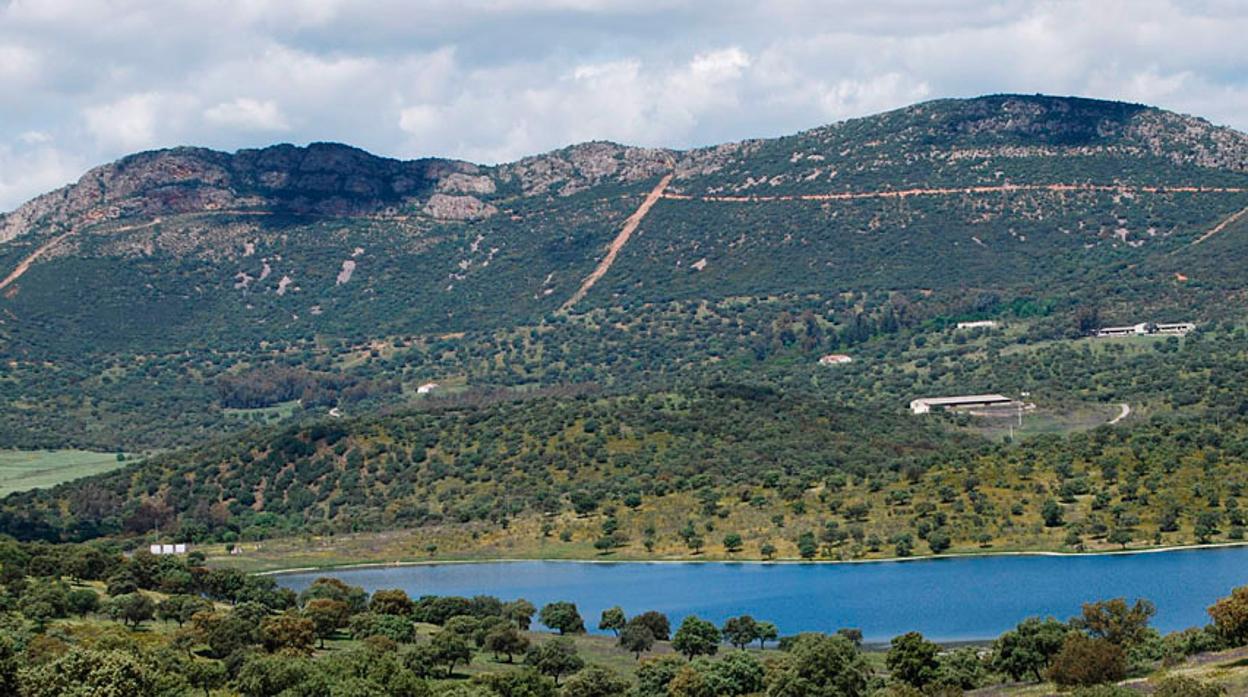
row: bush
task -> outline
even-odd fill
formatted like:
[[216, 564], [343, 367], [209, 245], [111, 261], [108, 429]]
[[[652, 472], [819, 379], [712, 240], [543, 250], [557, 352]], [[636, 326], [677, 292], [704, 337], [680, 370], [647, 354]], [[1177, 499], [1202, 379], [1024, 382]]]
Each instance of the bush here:
[[1187, 676], [1171, 676], [1161, 681], [1152, 697], [1221, 697], [1227, 693], [1224, 686], [1206, 683]]
[[1049, 669], [1049, 678], [1062, 687], [1081, 686], [1089, 686], [1118, 681], [1125, 677], [1127, 666], [1127, 656], [1121, 647], [1105, 639], [1088, 637], [1080, 634], [1073, 634], [1067, 637]]

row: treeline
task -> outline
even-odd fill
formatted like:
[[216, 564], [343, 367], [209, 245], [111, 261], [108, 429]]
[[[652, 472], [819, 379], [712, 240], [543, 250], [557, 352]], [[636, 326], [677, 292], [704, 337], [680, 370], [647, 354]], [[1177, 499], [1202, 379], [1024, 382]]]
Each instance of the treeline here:
[[[0, 529], [22, 539], [70, 540], [150, 530], [157, 525], [181, 539], [201, 541], [270, 534], [255, 525], [323, 525], [345, 530], [485, 520], [497, 523], [525, 513], [570, 510], [572, 493], [583, 490], [600, 499], [622, 500], [632, 494], [646, 498], [764, 478], [798, 494], [810, 484], [837, 473], [867, 478], [901, 464], [926, 470], [951, 443], [966, 439], [904, 416], [849, 411], [833, 404], [767, 388], [724, 384], [672, 392], [603, 397], [582, 394], [571, 400], [547, 399], [394, 416], [257, 432], [228, 443], [155, 457], [133, 468], [51, 489], [15, 494], [0, 504]], [[69, 517], [59, 502], [71, 498], [76, 513]], [[551, 475], [558, 470], [576, 475], [560, 483]]]
[[[863, 653], [861, 633], [855, 629], [781, 636], [778, 627], [744, 614], [717, 625], [690, 614], [673, 630], [667, 616], [651, 610], [628, 617], [619, 606], [603, 611], [596, 628], [614, 635], [615, 650], [638, 661], [626, 672], [606, 666], [600, 652], [582, 654], [586, 622], [573, 602], [556, 601], [539, 608], [522, 599], [504, 601], [494, 597], [410, 596], [398, 589], [369, 592], [331, 577], [318, 578], [298, 594], [277, 586], [272, 578], [249, 576], [234, 570], [205, 568], [197, 554], [182, 558], [138, 552], [126, 558], [104, 547], [81, 545], [26, 545], [0, 541], [0, 693], [30, 697], [109, 694], [137, 697], [224, 693], [248, 697], [366, 695], [485, 697], [725, 697], [753, 695], [772, 697], [887, 697], [948, 696], [1004, 682], [1052, 682], [1079, 695], [1100, 697], [1137, 694], [1106, 685], [1180, 663], [1190, 656], [1248, 644], [1248, 586], [1210, 606], [1210, 625], [1162, 635], [1149, 626], [1156, 608], [1146, 600], [1115, 599], [1084, 604], [1081, 614], [1065, 622], [1050, 618], [1029, 617], [984, 648], [945, 649], [913, 631], [892, 639], [883, 658], [883, 671]], [[1155, 694], [1170, 697], [1215, 697], [1224, 693], [1219, 686], [1179, 677], [1158, 681]], [[533, 631], [535, 620], [558, 636]], [[328, 653], [325, 641], [346, 642]]]
[[242, 372], [222, 374], [216, 381], [216, 388], [222, 407], [243, 409], [261, 408], [288, 401], [299, 400], [304, 407], [331, 406], [354, 403], [370, 398], [398, 394], [401, 390], [400, 383], [389, 380], [371, 380], [347, 373], [320, 373], [301, 368], [276, 365]]

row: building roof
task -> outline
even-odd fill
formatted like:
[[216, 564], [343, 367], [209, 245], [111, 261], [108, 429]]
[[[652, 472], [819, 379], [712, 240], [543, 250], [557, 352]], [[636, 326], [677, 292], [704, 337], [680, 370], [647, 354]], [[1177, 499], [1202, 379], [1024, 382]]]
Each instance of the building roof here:
[[1012, 399], [999, 394], [983, 394], [981, 395], [975, 395], [944, 397], [922, 398], [914, 400], [913, 403], [921, 403], [933, 406], [955, 405], [969, 403], [1000, 402], [1006, 402], [1013, 401]]

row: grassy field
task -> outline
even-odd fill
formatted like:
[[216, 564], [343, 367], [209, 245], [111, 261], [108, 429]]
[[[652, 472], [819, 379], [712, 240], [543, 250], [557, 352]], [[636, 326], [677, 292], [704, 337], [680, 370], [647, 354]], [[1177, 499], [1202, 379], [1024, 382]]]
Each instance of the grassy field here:
[[75, 450], [29, 451], [0, 450], [0, 496], [32, 489], [49, 487], [72, 480], [116, 469], [127, 463], [118, 461], [115, 453], [101, 453]]
[[225, 416], [257, 422], [269, 422], [289, 418], [299, 407], [299, 400], [291, 400], [286, 402], [282, 402], [269, 407], [245, 409], [241, 408], [227, 408], [222, 410]]

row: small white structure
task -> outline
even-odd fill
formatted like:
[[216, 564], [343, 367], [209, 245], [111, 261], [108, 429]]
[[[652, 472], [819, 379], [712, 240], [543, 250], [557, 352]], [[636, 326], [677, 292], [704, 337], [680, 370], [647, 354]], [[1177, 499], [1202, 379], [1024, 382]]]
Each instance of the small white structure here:
[[925, 398], [914, 399], [910, 404], [911, 411], [915, 414], [925, 414], [937, 409], [952, 409], [991, 406], [1000, 406], [1014, 403], [1013, 399], [997, 394]]
[[819, 358], [819, 364], [825, 366], [830, 366], [843, 364], [847, 364], [853, 362], [853, 358], [851, 356], [843, 354], [829, 354]]
[[1140, 323], [1128, 326], [1106, 327], [1099, 330], [1095, 336], [1099, 337], [1146, 336], [1155, 334], [1184, 336], [1195, 329], [1195, 324], [1187, 322], [1179, 323]]
[[978, 321], [961, 322], [957, 323], [956, 328], [960, 330], [980, 328], [992, 328], [996, 327], [998, 323], [993, 320], [982, 320]]
[[150, 544], [149, 549], [150, 553], [154, 555], [163, 555], [186, 554], [188, 546], [184, 543], [178, 543], [176, 544]]
[[440, 386], [436, 383], [431, 382], [420, 385], [417, 389], [417, 393], [421, 395], [429, 394]]

